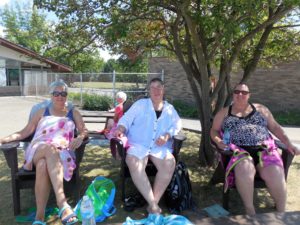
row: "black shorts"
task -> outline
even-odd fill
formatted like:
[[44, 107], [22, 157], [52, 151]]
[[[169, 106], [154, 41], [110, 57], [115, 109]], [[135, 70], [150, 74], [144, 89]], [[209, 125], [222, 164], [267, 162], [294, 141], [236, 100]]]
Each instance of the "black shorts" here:
[[262, 146], [238, 146], [241, 148], [245, 150], [249, 153], [252, 158], [254, 162], [255, 167], [256, 166], [258, 165], [260, 161], [259, 158], [259, 154], [257, 154], [261, 151], [262, 151], [264, 150], [260, 147]]

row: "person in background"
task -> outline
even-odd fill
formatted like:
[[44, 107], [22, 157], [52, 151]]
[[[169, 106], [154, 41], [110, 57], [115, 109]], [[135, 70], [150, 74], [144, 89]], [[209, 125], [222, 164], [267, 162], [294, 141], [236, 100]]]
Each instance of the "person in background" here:
[[[211, 138], [215, 142], [219, 149], [227, 150], [229, 147], [232, 151], [245, 153], [243, 159], [237, 164], [233, 168], [236, 187], [241, 197], [248, 215], [255, 215], [255, 209], [253, 203], [254, 177], [257, 170], [261, 177], [265, 182], [271, 195], [275, 202], [277, 211], [281, 212], [285, 211], [286, 203], [286, 184], [282, 160], [274, 143], [271, 133], [287, 146], [288, 151], [296, 155], [300, 154], [299, 149], [293, 145], [279, 124], [276, 122], [268, 108], [260, 104], [253, 104], [249, 102], [250, 92], [247, 85], [241, 83], [234, 88], [233, 95], [233, 103], [228, 107], [221, 109], [215, 116], [210, 133]], [[224, 131], [229, 132], [230, 138], [230, 144], [224, 144], [221, 135]], [[231, 160], [234, 159], [232, 155]]]
[[113, 120], [111, 119], [108, 120], [107, 126], [105, 129], [104, 134], [106, 137], [106, 138], [110, 140], [113, 136], [114, 138], [114, 133], [117, 127], [117, 124], [120, 118], [122, 117], [124, 113], [123, 108], [124, 104], [127, 99], [127, 97], [126, 93], [122, 92], [117, 92], [116, 96], [117, 106], [109, 111], [110, 112], [114, 112], [114, 116]]
[[[137, 100], [120, 119], [114, 137], [121, 138], [125, 136], [128, 138], [128, 148], [126, 158], [126, 162], [129, 168], [132, 179], [136, 187], [148, 203], [147, 212], [157, 214], [161, 213], [161, 209], [158, 204], [172, 177], [176, 164], [174, 156], [172, 154], [172, 137], [180, 132], [182, 125], [181, 120], [173, 106], [163, 99], [164, 93], [164, 85], [162, 80], [158, 78], [153, 78], [149, 84], [149, 88], [150, 98]], [[151, 160], [158, 170], [152, 187], [145, 171], [148, 160]]]
[[[25, 153], [25, 161], [23, 167], [24, 170], [36, 170], [35, 192], [37, 209], [36, 214], [36, 219], [32, 224], [45, 224], [44, 217], [46, 207], [52, 185], [56, 198], [57, 204], [60, 210], [59, 215], [63, 223], [68, 225], [76, 223], [78, 219], [67, 202], [63, 187], [63, 179], [70, 180], [73, 172], [76, 166], [73, 157], [74, 152], [82, 143], [87, 136], [87, 130], [80, 114], [80, 112], [72, 107], [69, 111], [66, 105], [68, 91], [68, 87], [61, 79], [50, 84], [50, 91], [52, 104], [47, 105], [47, 107], [38, 109], [29, 121], [27, 125], [20, 131], [6, 137], [0, 139], [0, 144], [21, 140], [26, 138], [34, 133], [34, 136]], [[75, 127], [78, 132], [76, 139], [74, 136]]]

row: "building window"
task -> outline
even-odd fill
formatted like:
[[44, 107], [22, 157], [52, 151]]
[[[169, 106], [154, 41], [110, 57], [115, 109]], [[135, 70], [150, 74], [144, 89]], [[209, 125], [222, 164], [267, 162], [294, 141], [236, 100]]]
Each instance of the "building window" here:
[[7, 86], [20, 86], [19, 77], [19, 70], [17, 69], [7, 69]]

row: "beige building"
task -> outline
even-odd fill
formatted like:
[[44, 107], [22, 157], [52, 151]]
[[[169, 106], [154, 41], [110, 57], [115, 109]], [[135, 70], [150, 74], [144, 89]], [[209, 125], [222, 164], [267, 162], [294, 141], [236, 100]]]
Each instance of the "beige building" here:
[[[289, 63], [284, 63], [276, 65], [273, 69], [264, 69], [258, 68], [251, 77], [248, 83], [251, 91], [252, 92], [251, 101], [264, 104], [273, 111], [279, 111], [300, 110], [300, 62], [293, 62]], [[165, 58], [158, 57], [149, 59], [149, 72], [153, 73], [154, 72], [164, 71], [164, 78], [166, 85], [166, 98], [172, 100], [177, 99], [190, 104], [194, 104], [194, 98], [186, 75], [181, 65], [178, 61]], [[241, 74], [237, 73], [232, 75], [233, 83], [237, 83], [240, 79]]]
[[67, 66], [46, 58], [28, 49], [8, 41], [0, 37], [0, 96], [25, 95], [36, 95], [36, 93], [42, 93], [46, 91], [50, 82], [56, 78], [54, 77], [48, 76], [48, 73], [57, 72], [71, 72], [71, 68]]

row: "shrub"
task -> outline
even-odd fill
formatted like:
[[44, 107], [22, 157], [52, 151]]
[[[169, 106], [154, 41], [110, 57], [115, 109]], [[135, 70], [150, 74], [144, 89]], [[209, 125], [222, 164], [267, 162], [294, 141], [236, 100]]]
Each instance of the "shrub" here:
[[[91, 94], [83, 93], [82, 98], [83, 96], [83, 102], [82, 109], [86, 110], [99, 111], [104, 111], [108, 110], [111, 106], [113, 102], [113, 100], [111, 97], [107, 96], [102, 96], [95, 94]], [[79, 104], [81, 99], [81, 94], [79, 93], [70, 93], [69, 95], [69, 99], [75, 104]]]
[[84, 94], [83, 97], [83, 104], [82, 108], [86, 110], [91, 110], [104, 111], [109, 109], [113, 102], [112, 98], [107, 96], [101, 96], [94, 94]]
[[178, 100], [174, 100], [172, 103], [178, 113], [180, 117], [197, 118], [198, 118], [198, 112], [196, 108], [196, 107], [190, 105], [185, 103], [182, 101]]

